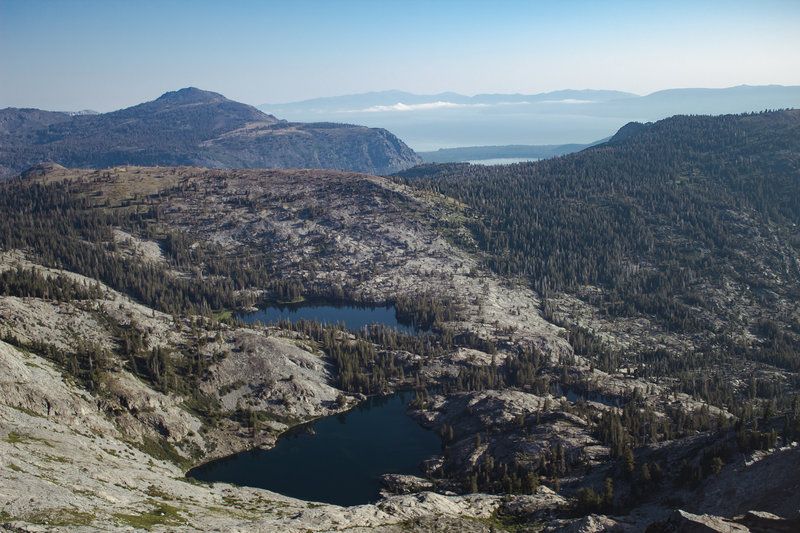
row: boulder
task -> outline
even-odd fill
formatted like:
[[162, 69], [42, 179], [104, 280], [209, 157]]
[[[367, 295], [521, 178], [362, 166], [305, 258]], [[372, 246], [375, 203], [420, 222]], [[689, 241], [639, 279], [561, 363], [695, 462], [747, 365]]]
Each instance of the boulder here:
[[688, 533], [711, 533], [715, 532], [724, 533], [746, 533], [751, 530], [742, 525], [720, 517], [709, 515], [697, 515], [681, 510], [675, 510], [666, 521], [653, 523], [647, 528], [646, 533], [671, 533], [675, 532]]

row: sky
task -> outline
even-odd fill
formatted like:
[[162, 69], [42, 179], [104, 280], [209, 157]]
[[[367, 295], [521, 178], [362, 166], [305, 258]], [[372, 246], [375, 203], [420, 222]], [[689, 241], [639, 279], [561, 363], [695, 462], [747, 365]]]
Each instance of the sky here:
[[89, 109], [106, 112], [153, 100], [165, 92], [191, 86], [221, 93], [231, 99], [254, 105], [393, 89], [425, 94], [452, 91], [467, 95], [483, 93], [539, 93], [563, 89], [609, 89], [645, 94], [669, 88], [780, 84], [800, 86], [800, 0], [585, 1], [357, 0], [230, 1], [0, 0], [0, 107], [29, 107], [66, 111]]

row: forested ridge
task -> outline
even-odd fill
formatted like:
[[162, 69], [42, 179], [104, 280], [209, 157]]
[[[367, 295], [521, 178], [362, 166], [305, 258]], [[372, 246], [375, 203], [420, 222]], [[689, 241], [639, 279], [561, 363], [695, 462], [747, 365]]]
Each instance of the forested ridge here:
[[[657, 264], [681, 261], [702, 271], [732, 259], [715, 260], [716, 252], [732, 253], [739, 248], [747, 227], [739, 217], [753, 215], [757, 224], [775, 229], [794, 251], [800, 246], [800, 233], [794, 227], [800, 217], [800, 110], [742, 116], [704, 117], [678, 116], [652, 125], [632, 137], [591, 148], [580, 153], [539, 162], [499, 166], [456, 164], [423, 166], [398, 174], [413, 186], [433, 189], [466, 203], [482, 214], [470, 227], [481, 249], [488, 252], [491, 265], [500, 273], [518, 273], [530, 277], [540, 290], [572, 288], [579, 284], [602, 283], [620, 289], [631, 276], [630, 267], [650, 261]], [[778, 253], [764, 259], [776, 270], [797, 269], [797, 265], [786, 265]]]
[[[114, 252], [116, 248], [112, 231], [114, 227], [124, 227], [135, 231], [154, 232], [157, 210], [113, 211], [93, 208], [90, 200], [80, 195], [76, 189], [65, 183], [43, 185], [14, 180], [4, 184], [0, 207], [3, 217], [0, 227], [0, 250], [20, 249], [32, 254], [47, 266], [67, 269], [101, 281], [149, 305], [169, 313], [190, 312], [194, 313], [233, 307], [240, 303], [234, 292], [234, 277], [241, 283], [248, 273], [259, 275], [262, 282], [267, 283], [264, 269], [257, 263], [237, 261], [209, 248], [189, 251], [185, 236], [160, 229], [165, 249], [174, 268], [187, 268], [191, 265], [207, 264], [211, 271], [225, 269], [234, 276], [218, 280], [215, 284], [202, 283], [170, 274], [167, 265], [132, 260]], [[16, 289], [14, 294], [26, 294]], [[9, 283], [3, 287], [16, 288]]]
[[[447, 195], [466, 205], [471, 239], [455, 238], [458, 244], [474, 252], [499, 274], [525, 277], [545, 297], [566, 293], [579, 296], [610, 321], [617, 317], [644, 317], [665, 330], [696, 340], [679, 352], [660, 349], [624, 354], [645, 375], [674, 375], [685, 380], [684, 388], [722, 404], [733, 402], [728, 393], [708, 384], [712, 372], [697, 380], [697, 372], [741, 358], [777, 366], [796, 374], [800, 365], [800, 282], [800, 110], [788, 110], [745, 115], [709, 116], [677, 116], [650, 125], [630, 124], [607, 143], [573, 154], [543, 161], [502, 166], [451, 164], [420, 166], [397, 175], [401, 181], [413, 187]], [[545, 298], [544, 314], [558, 322], [558, 307]], [[607, 353], [597, 364], [610, 370]], [[756, 395], [759, 385], [750, 385]]]

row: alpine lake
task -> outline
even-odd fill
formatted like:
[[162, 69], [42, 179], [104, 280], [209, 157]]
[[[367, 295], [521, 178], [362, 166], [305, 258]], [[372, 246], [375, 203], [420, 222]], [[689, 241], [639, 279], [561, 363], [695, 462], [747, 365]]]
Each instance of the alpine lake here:
[[347, 329], [355, 331], [373, 324], [379, 324], [398, 329], [402, 333], [412, 333], [419, 330], [412, 325], [398, 320], [393, 306], [358, 306], [325, 301], [319, 302], [305, 302], [270, 306], [251, 313], [238, 315], [239, 319], [247, 323], [260, 322], [264, 324], [276, 323], [283, 320], [294, 322], [300, 320], [317, 321], [325, 325], [344, 325]]
[[[246, 451], [202, 465], [188, 472], [187, 476], [205, 482], [222, 482], [261, 488], [304, 500], [348, 506], [373, 502], [379, 498], [381, 474], [421, 474], [420, 465], [426, 459], [441, 452], [441, 441], [435, 433], [422, 427], [406, 414], [407, 403], [414, 397], [412, 392], [398, 392], [388, 396], [368, 398], [349, 411], [297, 426], [281, 435], [272, 449]], [[346, 324], [348, 329], [357, 330], [372, 324], [382, 324], [406, 332], [414, 332], [413, 326], [398, 323], [393, 307], [362, 307], [324, 303], [320, 304], [270, 307], [238, 317], [241, 321], [271, 323], [283, 320], [316, 320], [324, 324]]]

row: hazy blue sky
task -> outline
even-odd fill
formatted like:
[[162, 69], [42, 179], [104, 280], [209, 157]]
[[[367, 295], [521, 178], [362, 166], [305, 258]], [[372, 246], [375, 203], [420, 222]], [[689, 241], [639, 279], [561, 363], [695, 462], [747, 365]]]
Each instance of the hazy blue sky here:
[[395, 88], [418, 93], [453, 91], [470, 95], [478, 93], [534, 93], [570, 88], [616, 89], [644, 94], [667, 88], [776, 84], [800, 86], [800, 0], [720, 1], [566, 1], [364, 1], [344, 0], [275, 2], [261, 1], [70, 1], [0, 0], [0, 107], [34, 107], [57, 110], [93, 109], [106, 112], [154, 99], [166, 91], [191, 86], [220, 92], [232, 99], [255, 105]]

